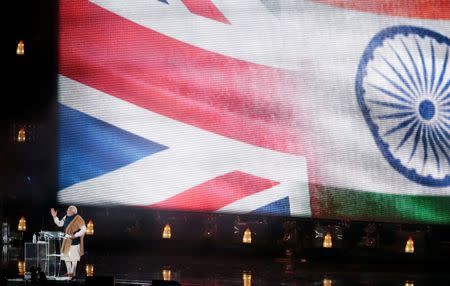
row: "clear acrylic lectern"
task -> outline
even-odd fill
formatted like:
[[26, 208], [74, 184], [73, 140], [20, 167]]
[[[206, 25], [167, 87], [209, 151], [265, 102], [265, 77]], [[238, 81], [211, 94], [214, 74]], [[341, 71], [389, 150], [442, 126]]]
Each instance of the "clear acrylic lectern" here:
[[32, 266], [39, 266], [49, 279], [55, 279], [60, 277], [61, 259], [61, 247], [62, 241], [65, 235], [63, 232], [55, 231], [40, 231], [39, 234], [40, 234], [39, 239], [36, 243], [30, 242], [25, 242], [25, 262], [28, 269]]

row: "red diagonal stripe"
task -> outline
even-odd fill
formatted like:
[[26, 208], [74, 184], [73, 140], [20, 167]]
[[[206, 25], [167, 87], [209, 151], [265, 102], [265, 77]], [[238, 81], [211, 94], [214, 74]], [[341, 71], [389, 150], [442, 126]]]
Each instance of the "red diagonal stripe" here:
[[189, 10], [191, 12], [198, 15], [218, 21], [226, 24], [230, 24], [230, 23], [217, 7], [210, 1], [212, 0], [182, 0], [182, 1]]
[[150, 205], [151, 208], [172, 209], [181, 209], [189, 211], [206, 211], [204, 212], [216, 211], [229, 204], [245, 197], [251, 195], [279, 184], [280, 183], [237, 171], [235, 171], [230, 173], [217, 177], [188, 190], [156, 204]]
[[315, 0], [315, 1], [324, 3], [339, 7], [353, 9], [366, 12], [406, 17], [432, 19], [450, 19], [450, 0], [372, 0]]

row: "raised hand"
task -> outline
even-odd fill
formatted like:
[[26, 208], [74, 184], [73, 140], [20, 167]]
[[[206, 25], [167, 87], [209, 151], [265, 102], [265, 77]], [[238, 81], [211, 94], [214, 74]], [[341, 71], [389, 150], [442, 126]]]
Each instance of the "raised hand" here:
[[50, 211], [53, 218], [54, 217], [57, 215], [57, 211], [53, 208], [52, 207]]

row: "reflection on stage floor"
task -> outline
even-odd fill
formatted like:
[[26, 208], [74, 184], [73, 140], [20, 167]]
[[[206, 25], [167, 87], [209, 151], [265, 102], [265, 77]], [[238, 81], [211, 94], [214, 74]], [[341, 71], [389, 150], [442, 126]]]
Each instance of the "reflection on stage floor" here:
[[[235, 256], [227, 255], [219, 256], [215, 255], [181, 256], [170, 256], [146, 254], [141, 252], [99, 251], [90, 250], [82, 260], [77, 268], [77, 281], [83, 284], [86, 278], [92, 276], [114, 276], [117, 285], [150, 285], [153, 279], [178, 281], [182, 285], [241, 285], [245, 286], [258, 285], [299, 285], [303, 286], [316, 285], [324, 286], [351, 285], [383, 286], [394, 285], [416, 286], [425, 285], [444, 285], [450, 278], [449, 273], [418, 264], [403, 265], [353, 264], [322, 261], [311, 261], [304, 258], [275, 257]], [[5, 246], [2, 250], [2, 275], [7, 277], [11, 283], [21, 281], [28, 270], [27, 266], [23, 259], [23, 249]], [[62, 270], [64, 274], [65, 269], [63, 264]]]

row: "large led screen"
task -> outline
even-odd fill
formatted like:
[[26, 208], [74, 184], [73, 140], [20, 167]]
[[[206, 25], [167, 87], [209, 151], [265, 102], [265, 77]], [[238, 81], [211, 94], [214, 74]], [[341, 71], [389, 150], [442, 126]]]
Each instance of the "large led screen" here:
[[59, 2], [59, 109], [59, 176], [58, 199], [59, 203], [101, 206], [132, 206], [156, 209], [204, 212], [268, 214], [285, 216], [440, 223], [450, 223], [450, 5], [445, 1], [394, 0], [372, 1], [323, 0], [319, 1], [287, 0], [67, 0]]

